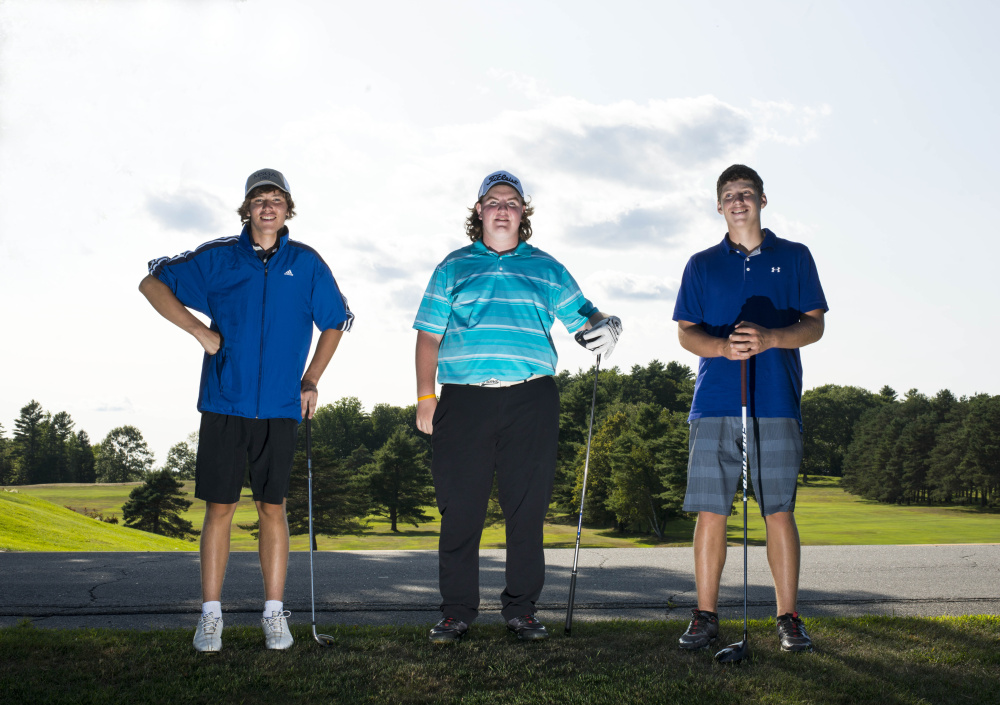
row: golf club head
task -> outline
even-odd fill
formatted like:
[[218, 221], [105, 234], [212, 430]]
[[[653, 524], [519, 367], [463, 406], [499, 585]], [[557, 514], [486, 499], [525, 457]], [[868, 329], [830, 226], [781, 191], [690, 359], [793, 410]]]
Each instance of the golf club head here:
[[744, 638], [740, 642], [727, 646], [715, 654], [715, 660], [720, 663], [739, 663], [748, 657], [749, 651], [748, 640]]
[[322, 634], [318, 634], [316, 631], [315, 625], [313, 625], [312, 630], [315, 641], [322, 646], [326, 647], [329, 646], [333, 646], [335, 643], [334, 638], [328, 635]]

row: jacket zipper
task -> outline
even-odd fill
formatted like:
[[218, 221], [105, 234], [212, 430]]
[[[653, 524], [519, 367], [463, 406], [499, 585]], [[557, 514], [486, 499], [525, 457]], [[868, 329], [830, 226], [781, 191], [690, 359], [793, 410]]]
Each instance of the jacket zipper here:
[[268, 278], [268, 271], [269, 267], [265, 264], [264, 274], [265, 278], [262, 299], [262, 314], [260, 340], [260, 347], [257, 394], [257, 401], [255, 418], [259, 418], [260, 410], [261, 388], [263, 372], [264, 333], [266, 302], [266, 295]]

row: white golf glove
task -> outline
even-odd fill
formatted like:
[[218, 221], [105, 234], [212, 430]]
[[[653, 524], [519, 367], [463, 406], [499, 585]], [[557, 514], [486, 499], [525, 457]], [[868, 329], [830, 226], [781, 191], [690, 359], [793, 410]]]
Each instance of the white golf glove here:
[[596, 355], [601, 355], [603, 359], [608, 360], [617, 342], [622, 330], [622, 324], [619, 318], [615, 316], [611, 316], [600, 321], [590, 329], [577, 333], [575, 337], [578, 343]]

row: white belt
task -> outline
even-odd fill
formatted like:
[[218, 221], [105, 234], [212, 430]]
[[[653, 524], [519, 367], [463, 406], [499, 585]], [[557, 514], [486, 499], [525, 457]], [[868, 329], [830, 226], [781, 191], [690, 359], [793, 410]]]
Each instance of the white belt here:
[[472, 386], [494, 388], [504, 388], [518, 385], [537, 379], [547, 376], [545, 375], [533, 375], [525, 380], [509, 381], [505, 381], [492, 378], [482, 382], [474, 383], [467, 383], [462, 386]]

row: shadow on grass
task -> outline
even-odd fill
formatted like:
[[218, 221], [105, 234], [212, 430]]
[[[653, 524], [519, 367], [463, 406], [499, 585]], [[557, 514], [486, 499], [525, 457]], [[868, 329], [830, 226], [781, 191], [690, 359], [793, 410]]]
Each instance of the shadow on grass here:
[[[663, 539], [658, 538], [649, 532], [621, 531], [614, 525], [605, 524], [601, 525], [585, 522], [582, 528], [605, 538], [629, 540], [638, 546], [651, 547], [680, 544], [690, 545], [692, 539], [695, 523], [695, 519], [684, 516], [670, 519], [665, 522], [662, 529]], [[546, 523], [554, 525], [577, 527], [579, 514], [565, 515], [550, 513], [546, 518]], [[550, 542], [546, 547], [565, 547], [564, 543], [558, 544]], [[568, 546], [572, 548], [575, 544], [575, 538]]]
[[[675, 623], [621, 621], [590, 624], [567, 638], [558, 633], [544, 643], [520, 644], [500, 625], [475, 625], [460, 645], [436, 649], [426, 642], [426, 627], [351, 627], [320, 625], [335, 638], [334, 648], [318, 648], [306, 626], [291, 627], [297, 642], [289, 652], [265, 652], [259, 628], [227, 628], [223, 651], [213, 655], [196, 654], [190, 646], [190, 630], [139, 632], [107, 630], [41, 630], [26, 625], [0, 630], [0, 687], [10, 702], [53, 703], [211, 702], [466, 703], [667, 703], [874, 703], [892, 705], [931, 702], [939, 705], [994, 702], [1000, 685], [1000, 620], [996, 616], [947, 619], [867, 618], [809, 620], [817, 651], [808, 655], [779, 652], [772, 619], [750, 622], [751, 659], [737, 667], [716, 665], [710, 651], [690, 653], [676, 649]], [[723, 622], [726, 634], [742, 632], [742, 622]]]
[[[358, 534], [358, 536], [378, 536], [382, 537], [387, 535], [391, 537], [399, 538], [418, 537], [439, 536], [439, 531], [435, 530], [421, 530], [401, 529], [395, 532], [389, 532], [388, 534], [369, 531]], [[339, 538], [342, 536], [339, 535], [333, 538]]]

